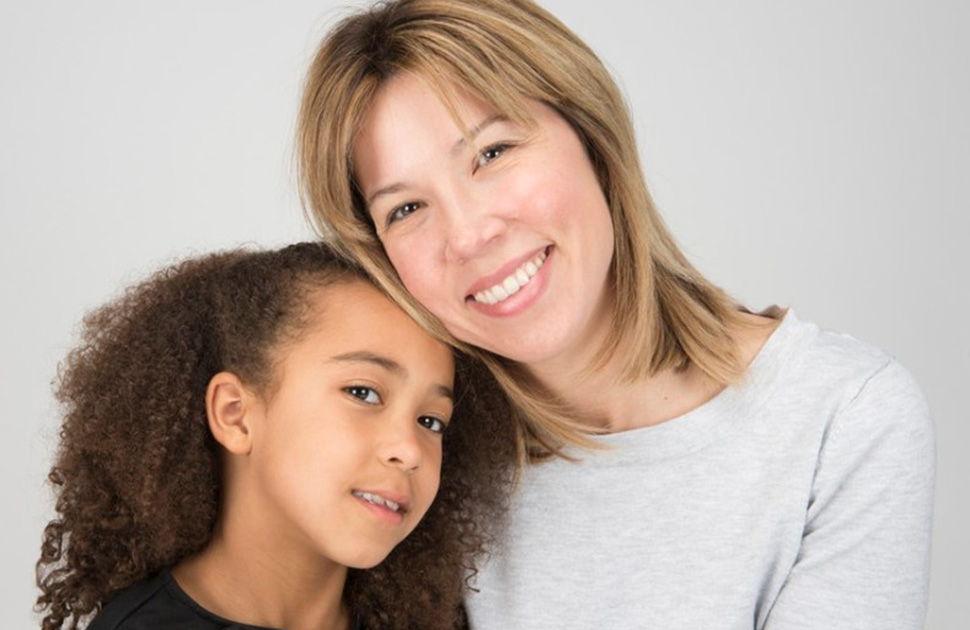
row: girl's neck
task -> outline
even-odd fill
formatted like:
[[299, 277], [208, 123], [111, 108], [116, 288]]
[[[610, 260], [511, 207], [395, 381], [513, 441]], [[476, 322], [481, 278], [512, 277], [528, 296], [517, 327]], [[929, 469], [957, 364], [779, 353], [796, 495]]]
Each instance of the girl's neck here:
[[342, 598], [348, 568], [328, 561], [321, 562], [304, 554], [295, 556], [279, 550], [275, 545], [261, 545], [244, 531], [227, 526], [221, 518], [210, 543], [198, 554], [179, 563], [171, 572], [180, 587], [202, 607], [217, 615], [236, 622], [265, 627], [293, 630], [327, 629], [346, 630], [351, 627], [349, 611]]

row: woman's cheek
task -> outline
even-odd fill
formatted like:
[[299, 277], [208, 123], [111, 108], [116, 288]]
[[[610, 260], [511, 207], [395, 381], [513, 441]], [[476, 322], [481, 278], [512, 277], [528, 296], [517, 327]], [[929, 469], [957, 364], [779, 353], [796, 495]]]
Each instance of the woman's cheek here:
[[418, 243], [410, 243], [402, 242], [388, 248], [388, 255], [404, 286], [415, 299], [435, 315], [439, 314], [443, 300], [440, 290], [443, 282], [440, 277], [434, 277], [436, 273], [436, 268], [431, 257], [426, 254], [431, 249]]

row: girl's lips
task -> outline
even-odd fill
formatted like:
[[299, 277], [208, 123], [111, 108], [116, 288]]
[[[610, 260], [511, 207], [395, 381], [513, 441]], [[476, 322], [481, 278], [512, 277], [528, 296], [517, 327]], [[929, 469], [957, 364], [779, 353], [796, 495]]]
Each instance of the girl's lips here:
[[352, 495], [360, 504], [380, 519], [393, 524], [400, 524], [408, 510], [410, 502], [406, 496], [399, 493], [384, 491], [371, 491], [353, 490]]
[[353, 489], [351, 493], [360, 498], [364, 498], [376, 503], [391, 503], [387, 506], [402, 512], [407, 512], [410, 507], [410, 499], [406, 493], [393, 490], [383, 489]]
[[394, 525], [402, 524], [404, 516], [402, 512], [394, 511], [382, 505], [372, 503], [359, 497], [355, 497], [362, 507], [367, 510], [379, 519]]

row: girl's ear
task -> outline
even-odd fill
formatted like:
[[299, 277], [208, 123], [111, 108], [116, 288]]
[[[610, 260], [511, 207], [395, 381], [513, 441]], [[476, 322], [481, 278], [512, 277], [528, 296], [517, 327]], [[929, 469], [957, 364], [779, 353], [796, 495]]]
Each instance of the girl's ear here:
[[248, 390], [237, 376], [229, 372], [221, 372], [212, 377], [206, 390], [206, 406], [209, 428], [215, 439], [231, 454], [242, 455], [248, 454], [252, 447], [252, 424], [258, 403], [256, 396]]

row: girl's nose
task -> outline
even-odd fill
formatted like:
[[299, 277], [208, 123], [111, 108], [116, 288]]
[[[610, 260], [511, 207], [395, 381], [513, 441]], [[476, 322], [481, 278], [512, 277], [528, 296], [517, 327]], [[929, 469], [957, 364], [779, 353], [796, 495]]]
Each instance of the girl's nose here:
[[410, 418], [408, 423], [398, 422], [392, 423], [397, 426], [389, 426], [383, 436], [380, 451], [380, 456], [384, 463], [391, 466], [397, 467], [406, 472], [410, 472], [419, 468], [423, 460], [423, 455], [418, 433], [421, 428], [414, 419]]
[[460, 199], [454, 197], [450, 203], [448, 230], [445, 245], [445, 259], [450, 262], [463, 262], [477, 256], [506, 231], [506, 221], [486, 200], [464, 197]]

